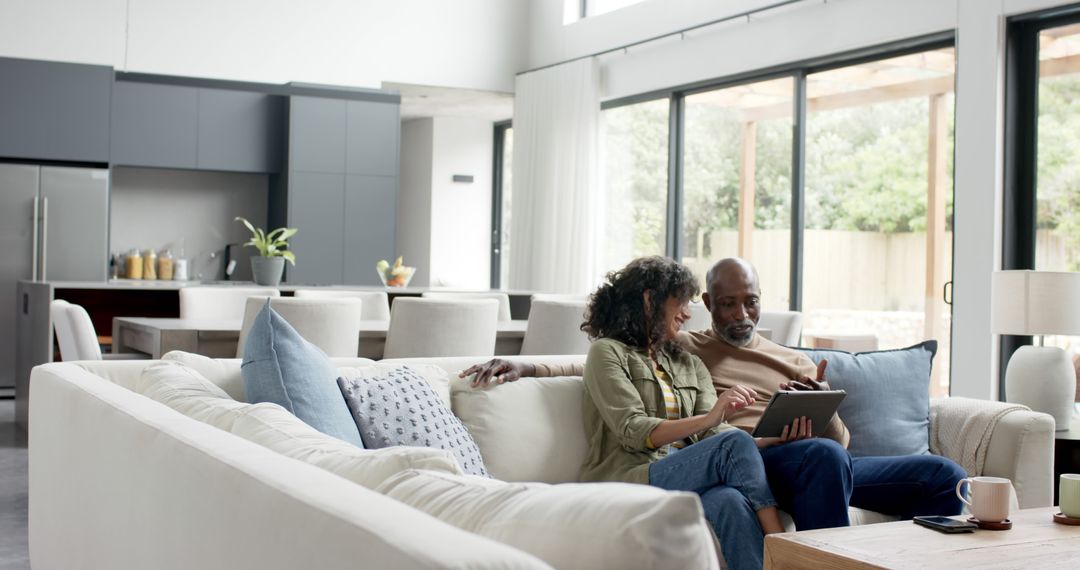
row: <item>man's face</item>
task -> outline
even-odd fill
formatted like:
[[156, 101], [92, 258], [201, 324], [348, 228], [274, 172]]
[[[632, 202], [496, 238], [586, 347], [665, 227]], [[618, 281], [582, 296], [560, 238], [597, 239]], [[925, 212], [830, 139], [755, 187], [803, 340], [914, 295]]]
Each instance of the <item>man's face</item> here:
[[736, 268], [719, 274], [710, 285], [709, 289], [702, 297], [711, 314], [713, 330], [725, 341], [734, 346], [746, 346], [753, 339], [760, 314], [760, 292], [755, 278], [740, 269]]

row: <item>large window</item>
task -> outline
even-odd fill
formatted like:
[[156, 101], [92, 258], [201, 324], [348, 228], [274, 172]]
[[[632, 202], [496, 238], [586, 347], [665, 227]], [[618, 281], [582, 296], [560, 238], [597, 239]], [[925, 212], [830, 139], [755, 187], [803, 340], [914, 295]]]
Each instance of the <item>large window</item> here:
[[668, 190], [668, 152], [669, 102], [666, 98], [606, 110], [602, 112], [603, 132], [602, 140], [604, 235], [600, 264], [604, 272], [619, 268], [635, 257], [665, 254], [666, 205]]
[[685, 97], [684, 126], [682, 225], [682, 261], [693, 269], [704, 287], [704, 274], [717, 259], [738, 255], [752, 261], [760, 273], [763, 307], [785, 311], [789, 305], [792, 139], [792, 123], [794, 82], [791, 76], [689, 95]]
[[944, 48], [811, 73], [806, 79], [807, 105], [803, 289], [804, 341], [816, 346], [844, 345], [887, 349], [908, 346], [930, 337], [939, 341], [931, 393], [947, 394], [950, 314], [941, 293], [951, 274], [951, 235], [954, 49]]

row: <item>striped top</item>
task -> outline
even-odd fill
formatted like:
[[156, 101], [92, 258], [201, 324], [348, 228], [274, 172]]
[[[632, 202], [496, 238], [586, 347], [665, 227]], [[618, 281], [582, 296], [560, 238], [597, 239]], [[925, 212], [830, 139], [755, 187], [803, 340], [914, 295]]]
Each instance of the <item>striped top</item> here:
[[[681, 419], [679, 405], [675, 395], [671, 380], [667, 373], [661, 368], [657, 366], [653, 369], [659, 383], [665, 404], [667, 419], [672, 420], [676, 420]], [[682, 440], [671, 443], [674, 448], [682, 448], [686, 446], [686, 440]]]

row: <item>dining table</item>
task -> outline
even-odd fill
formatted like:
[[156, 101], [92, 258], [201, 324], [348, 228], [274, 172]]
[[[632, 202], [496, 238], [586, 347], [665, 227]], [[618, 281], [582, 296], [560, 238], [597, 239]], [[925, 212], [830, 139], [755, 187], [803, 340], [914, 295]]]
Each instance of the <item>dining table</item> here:
[[[168, 352], [177, 350], [194, 353], [214, 358], [235, 358], [242, 324], [241, 319], [114, 317], [112, 326], [113, 338], [112, 353], [143, 353], [156, 360]], [[374, 359], [381, 359], [390, 322], [386, 320], [361, 320], [357, 356]], [[527, 320], [498, 321], [494, 355], [519, 355], [527, 324]]]

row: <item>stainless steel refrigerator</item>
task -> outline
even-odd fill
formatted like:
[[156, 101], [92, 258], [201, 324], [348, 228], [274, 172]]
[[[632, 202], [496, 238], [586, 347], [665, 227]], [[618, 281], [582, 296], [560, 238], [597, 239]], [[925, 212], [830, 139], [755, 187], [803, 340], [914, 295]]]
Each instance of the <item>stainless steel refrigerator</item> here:
[[59, 281], [106, 281], [108, 272], [108, 221], [109, 171], [105, 169], [0, 163], [0, 389], [14, 387], [15, 369], [15, 319], [17, 310], [16, 283], [20, 280]]

